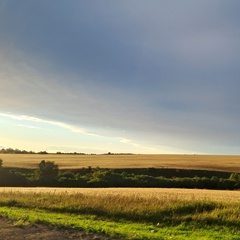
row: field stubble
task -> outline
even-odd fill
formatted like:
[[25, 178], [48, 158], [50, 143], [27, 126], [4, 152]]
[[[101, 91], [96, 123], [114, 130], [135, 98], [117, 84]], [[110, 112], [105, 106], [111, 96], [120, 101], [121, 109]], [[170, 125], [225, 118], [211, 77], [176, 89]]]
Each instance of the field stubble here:
[[219, 171], [234, 172], [240, 172], [240, 156], [226, 155], [183, 155], [173, 154], [151, 155], [115, 155], [111, 154], [107, 155], [78, 155], [56, 154], [48, 154], [44, 155], [38, 154], [0, 154], [0, 159], [3, 159], [3, 167], [35, 168], [42, 160], [53, 161], [58, 165], [60, 169], [67, 169], [86, 168], [90, 166], [94, 168], [96, 167], [105, 168], [173, 168], [184, 169], [207, 170]]

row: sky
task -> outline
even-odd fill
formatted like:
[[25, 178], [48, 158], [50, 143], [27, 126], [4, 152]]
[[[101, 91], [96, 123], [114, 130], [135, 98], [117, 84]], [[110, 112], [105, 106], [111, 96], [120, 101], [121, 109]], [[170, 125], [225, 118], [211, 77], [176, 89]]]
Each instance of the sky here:
[[119, 1], [103, 0], [99, 1], [95, 0], [43, 0], [39, 1], [27, 0], [0, 0], [0, 148], [15, 148], [36, 151], [102, 153], [110, 152], [117, 153], [172, 154], [240, 154], [240, 17], [239, 13], [240, 1], [236, 0], [123, 0]]

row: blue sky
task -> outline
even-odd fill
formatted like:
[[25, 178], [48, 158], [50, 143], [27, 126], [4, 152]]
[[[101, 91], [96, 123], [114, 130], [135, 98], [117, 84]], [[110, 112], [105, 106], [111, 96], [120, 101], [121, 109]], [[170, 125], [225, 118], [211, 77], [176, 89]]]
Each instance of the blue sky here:
[[43, 0], [39, 1], [25, 0], [1, 0], [0, 8], [0, 147], [11, 147], [29, 150], [66, 151], [74, 151], [90, 153], [119, 152], [152, 153], [240, 154], [240, 149], [240, 44], [240, 18], [239, 14], [240, 2], [236, 0], [181, 0], [149, 0], [113, 1]]

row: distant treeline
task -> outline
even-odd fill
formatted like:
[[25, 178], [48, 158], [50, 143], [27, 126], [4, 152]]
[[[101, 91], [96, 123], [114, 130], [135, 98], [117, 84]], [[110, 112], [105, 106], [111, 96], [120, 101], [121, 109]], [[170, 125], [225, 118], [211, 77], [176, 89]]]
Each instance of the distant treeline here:
[[[10, 148], [5, 148], [7, 149], [2, 148], [1, 150], [0, 148], [0, 154], [50, 154], [46, 151], [42, 151], [36, 152], [32, 151], [22, 150]], [[66, 154], [73, 155], [71, 154], [78, 155], [97, 155], [92, 153], [90, 154], [88, 154], [80, 152], [69, 152], [67, 153], [58, 151], [55, 153], [50, 153], [53, 154]], [[132, 153], [115, 153], [107, 152], [109, 153], [105, 153], [102, 155], [132, 155]]]
[[[4, 149], [4, 148], [0, 150], [0, 153], [3, 154], [37, 154], [36, 152], [32, 151], [21, 150], [17, 149], [8, 148]], [[45, 151], [40, 151], [42, 152], [38, 152], [38, 154], [47, 154], [47, 152]]]
[[[10, 148], [5, 148], [7, 149], [2, 148], [0, 151], [1, 154], [50, 154], [46, 151], [42, 151], [36, 152], [32, 151], [22, 150]], [[56, 152], [56, 154], [86, 154], [84, 153], [77, 153], [79, 152], [68, 153]]]
[[147, 173], [143, 174], [139, 168], [139, 172], [133, 172], [128, 169], [116, 170], [112, 169], [90, 168], [92, 167], [70, 170], [59, 170], [58, 166], [54, 162], [42, 160], [39, 164], [37, 169], [34, 170], [30, 169], [6, 168], [2, 166], [2, 160], [0, 160], [0, 186], [16, 186], [31, 187], [43, 186], [50, 187], [144, 187], [167, 188], [187, 188], [210, 189], [233, 190], [240, 189], [240, 173], [230, 173], [227, 177], [211, 176], [178, 177], [175, 176], [167, 177], [155, 174], [151, 175], [154, 169]]

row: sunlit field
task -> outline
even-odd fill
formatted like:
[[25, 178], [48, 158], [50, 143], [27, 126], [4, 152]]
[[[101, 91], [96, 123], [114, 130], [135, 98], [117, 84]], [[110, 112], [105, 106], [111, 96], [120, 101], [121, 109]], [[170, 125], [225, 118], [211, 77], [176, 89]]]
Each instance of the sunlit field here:
[[216, 190], [192, 189], [166, 188], [51, 188], [39, 187], [35, 188], [15, 187], [0, 187], [0, 194], [8, 192], [12, 192], [13, 193], [17, 192], [22, 193], [26, 193], [63, 194], [83, 194], [89, 196], [122, 196], [148, 198], [161, 199], [190, 200], [202, 200], [217, 201], [236, 202], [240, 202], [240, 191]]
[[[163, 240], [167, 239], [208, 240], [216, 239], [223, 240], [240, 240], [240, 191], [194, 189], [160, 188], [80, 188], [14, 187], [0, 187], [0, 216], [9, 218], [16, 222], [16, 225], [25, 225], [38, 223], [93, 232], [118, 239], [154, 239]], [[170, 168], [196, 170], [206, 170], [236, 172], [240, 172], [240, 156], [186, 155], [97, 155], [29, 154], [1, 154], [0, 157], [3, 161], [3, 167], [36, 168], [42, 160], [53, 161], [62, 169], [72, 169], [93, 167], [108, 168]]]
[[40, 155], [42, 154], [0, 154], [0, 159], [3, 159], [3, 167], [35, 168], [36, 168], [41, 160], [53, 161], [58, 165], [60, 169], [71, 169], [87, 167], [116, 168], [170, 168], [212, 170], [219, 171], [240, 172], [240, 156], [208, 155], [111, 155], [74, 155], [52, 154]]
[[210, 240], [215, 239], [228, 240], [239, 240], [240, 233], [239, 229], [240, 223], [240, 204], [239, 206], [240, 195], [240, 191], [221, 191], [173, 189], [137, 189], [133, 188], [93, 189], [75, 189], [41, 188], [1, 188], [0, 201], [0, 215], [7, 217], [15, 221], [17, 225], [25, 225], [37, 223], [54, 225], [59, 227], [79, 229], [89, 232], [94, 232], [120, 239], [158, 239], [162, 240], [169, 239], [191, 239]]

